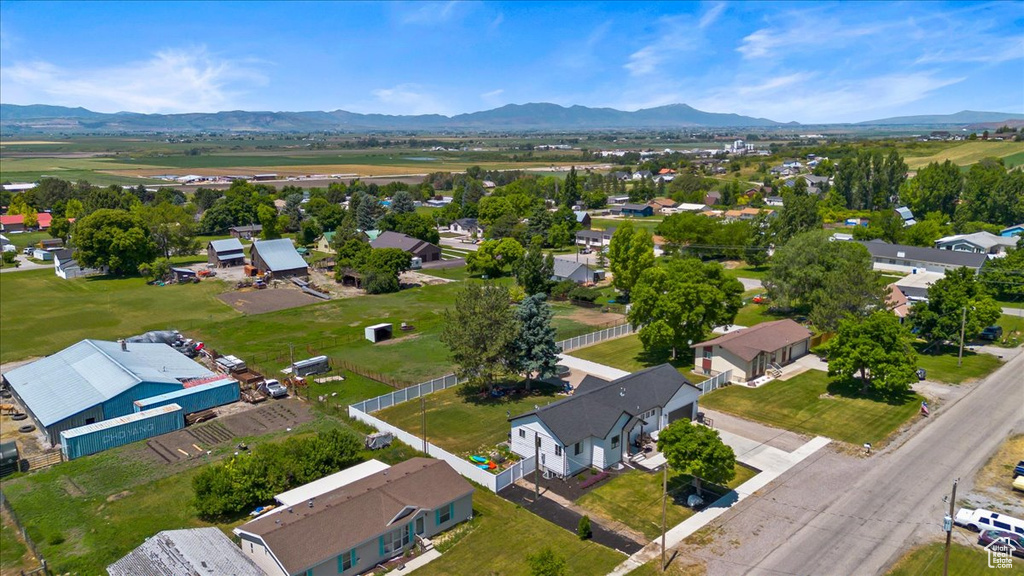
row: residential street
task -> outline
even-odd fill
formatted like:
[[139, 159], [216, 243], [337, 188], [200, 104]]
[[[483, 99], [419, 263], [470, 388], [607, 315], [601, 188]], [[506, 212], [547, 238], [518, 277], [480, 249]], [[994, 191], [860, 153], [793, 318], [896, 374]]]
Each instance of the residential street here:
[[[941, 500], [949, 493], [953, 479], [959, 476], [958, 501], [970, 492], [972, 476], [1012, 431], [1024, 431], [1024, 382], [1019, 376], [1024, 367], [1024, 355], [1018, 355], [952, 405], [939, 406], [925, 426], [910, 438], [898, 438], [891, 446], [868, 458], [822, 449], [720, 519], [722, 531], [714, 534], [710, 545], [685, 549], [687, 553], [707, 561], [708, 574], [878, 574], [893, 562], [913, 543], [942, 539], [941, 521], [949, 506]], [[973, 535], [954, 528], [954, 540], [966, 544], [973, 543]]]

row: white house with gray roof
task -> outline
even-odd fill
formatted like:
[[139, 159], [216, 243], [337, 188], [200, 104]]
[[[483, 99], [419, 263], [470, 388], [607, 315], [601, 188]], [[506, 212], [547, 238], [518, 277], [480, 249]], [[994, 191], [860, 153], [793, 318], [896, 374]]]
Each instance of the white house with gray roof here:
[[55, 354], [2, 374], [6, 386], [25, 408], [32, 420], [54, 446], [60, 442], [60, 431], [67, 430], [134, 413], [134, 401], [184, 389], [184, 382], [215, 376], [210, 370], [164, 343], [123, 343], [95, 340], [84, 340]]
[[998, 256], [1004, 255], [1008, 249], [1016, 247], [1017, 238], [1000, 236], [984, 231], [974, 233], [949, 236], [935, 240], [935, 248], [942, 250], [947, 250], [959, 252], [968, 252]]
[[609, 382], [589, 375], [580, 384], [572, 396], [511, 418], [511, 450], [522, 457], [533, 457], [535, 450], [535, 442], [539, 443], [540, 463], [542, 469], [561, 477], [567, 477], [589, 468], [605, 469], [627, 458], [638, 450], [635, 445], [640, 435], [660, 430], [679, 419], [693, 420], [696, 416], [700, 390], [689, 382], [681, 373], [669, 364], [662, 364]]
[[872, 240], [858, 242], [866, 247], [872, 259], [874, 270], [882, 270], [912, 273], [923, 271], [934, 272], [945, 274], [946, 270], [967, 267], [978, 273], [989, 257], [983, 254], [904, 245], [891, 244], [881, 240]]
[[566, 280], [570, 280], [579, 284], [598, 282], [604, 278], [604, 271], [592, 269], [584, 262], [580, 262], [564, 258], [555, 257], [553, 260], [553, 272], [551, 280], [558, 282]]

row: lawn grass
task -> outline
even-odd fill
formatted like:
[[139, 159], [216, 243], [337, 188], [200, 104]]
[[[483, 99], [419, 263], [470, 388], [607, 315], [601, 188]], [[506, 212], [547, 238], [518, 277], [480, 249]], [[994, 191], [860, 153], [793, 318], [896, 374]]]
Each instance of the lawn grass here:
[[727, 271], [736, 277], [749, 278], [754, 279], [763, 280], [767, 274], [769, 267], [765, 265], [763, 266], [755, 267], [745, 263], [738, 263], [740, 264], [727, 270]]
[[[988, 555], [981, 546], [967, 546], [955, 543], [950, 548], [949, 571], [950, 576], [973, 576], [983, 574], [1024, 574], [1024, 562], [1015, 558], [1013, 570], [997, 570], [988, 567]], [[939, 576], [943, 574], [945, 544], [937, 542], [909, 550], [890, 570], [886, 576]], [[972, 540], [977, 539], [972, 535], [968, 535]]]
[[792, 316], [779, 313], [770, 308], [770, 304], [758, 304], [753, 302], [741, 308], [737, 314], [733, 322], [736, 325], [748, 327], [758, 324], [778, 320]]
[[474, 518], [466, 524], [454, 528], [449, 538], [456, 540], [449, 548], [444, 535], [434, 540], [443, 551], [442, 556], [416, 571], [420, 576], [463, 574], [515, 576], [531, 574], [527, 558], [548, 546], [567, 561], [567, 573], [574, 576], [605, 575], [625, 559], [624, 555], [588, 540], [582, 541], [574, 534], [545, 520], [525, 509], [513, 504], [479, 487], [473, 495]]
[[[387, 385], [348, 371], [340, 370], [338, 374], [344, 376], [345, 380], [320, 383], [314, 382], [315, 376], [306, 377], [308, 385], [300, 391], [300, 396], [309, 399], [314, 405], [334, 412], [341, 411], [347, 414], [347, 406], [364, 400], [393, 392], [395, 389]], [[320, 396], [324, 398], [324, 402], [319, 401]]]
[[635, 228], [646, 230], [649, 234], [653, 235], [657, 226], [661, 223], [662, 219], [653, 217], [645, 218], [592, 218], [592, 225], [594, 229], [598, 229], [605, 230], [609, 228], [617, 228], [621, 226], [626, 222], [631, 222]]
[[1003, 314], [996, 323], [1003, 328], [1003, 337], [993, 343], [994, 345], [1007, 348], [1013, 348], [1021, 345], [1024, 335], [1024, 317]]
[[1024, 309], [1024, 301], [1000, 300], [997, 299], [996, 301], [999, 306], [1003, 308]]
[[911, 392], [901, 398], [887, 401], [869, 393], [867, 397], [859, 395], [859, 384], [851, 382], [831, 382], [826, 373], [811, 369], [786, 381], [776, 380], [756, 389], [733, 385], [718, 389], [701, 397], [701, 404], [705, 407], [801, 433], [824, 436], [859, 445], [866, 442], [878, 443], [915, 415], [923, 398]]
[[[530, 395], [505, 396], [498, 398], [471, 393], [465, 387], [457, 386], [426, 396], [427, 440], [457, 455], [488, 454], [499, 443], [507, 440], [510, 428], [507, 418], [533, 410], [535, 405], [542, 406], [566, 397], [556, 395], [556, 389], [550, 385], [534, 384], [535, 393]], [[420, 401], [412, 401], [400, 404], [375, 413], [375, 416], [413, 434], [422, 434]]]
[[627, 336], [605, 341], [598, 344], [571, 351], [569, 355], [630, 372], [634, 372], [669, 362], [693, 382], [704, 380], [707, 376], [693, 375], [691, 372], [693, 368], [693, 353], [691, 349], [679, 350], [677, 360], [670, 360], [667, 354], [654, 354], [648, 353], [644, 350], [638, 335], [634, 334]]
[[[615, 522], [619, 522], [651, 539], [661, 534], [661, 520], [662, 474], [633, 470], [607, 481], [578, 499], [576, 504], [598, 517]], [[691, 493], [692, 479], [690, 475], [669, 471], [668, 486], [670, 499], [666, 511], [666, 526], [672, 527], [691, 517], [695, 511], [685, 506], [686, 497]], [[755, 471], [737, 463], [735, 467], [736, 477], [726, 485], [731, 490], [756, 475]], [[723, 489], [705, 485], [707, 489], [724, 494]], [[705, 494], [706, 502], [714, 499], [713, 494]]]
[[920, 352], [925, 348], [925, 343], [918, 343], [914, 345], [918, 352], [918, 366], [927, 370], [927, 379], [952, 384], [959, 384], [969, 380], [982, 378], [998, 368], [1002, 364], [999, 359], [989, 354], [973, 352], [965, 349], [963, 355], [962, 366], [958, 367], [958, 350], [953, 347], [944, 347], [941, 353], [937, 354]]
[[466, 266], [459, 266], [461, 267], [445, 268], [433, 268], [416, 270], [418, 272], [427, 275], [454, 280], [464, 280], [472, 277]]
[[172, 285], [162, 287], [146, 285], [143, 278], [92, 277], [62, 280], [49, 269], [5, 273], [0, 276], [0, 361], [4, 362], [53, 353], [84, 338], [91, 338], [112, 340], [156, 329], [181, 328], [199, 322], [216, 322], [227, 326], [226, 320], [238, 318], [239, 314], [215, 297], [227, 289], [227, 285], [218, 281], [204, 281], [198, 284]]
[[0, 572], [7, 574], [9, 569], [11, 574], [15, 574], [22, 567], [22, 560], [28, 549], [19, 537], [16, 527], [5, 520], [0, 525]]

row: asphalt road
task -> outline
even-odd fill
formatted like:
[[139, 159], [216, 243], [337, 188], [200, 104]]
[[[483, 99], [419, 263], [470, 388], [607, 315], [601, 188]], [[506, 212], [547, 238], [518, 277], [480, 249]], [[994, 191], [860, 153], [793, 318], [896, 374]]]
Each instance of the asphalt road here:
[[[881, 573], [915, 543], [944, 538], [940, 523], [949, 506], [941, 500], [950, 492], [952, 480], [959, 477], [958, 500], [970, 491], [972, 476], [1011, 432], [1024, 430], [1024, 355], [1018, 355], [952, 405], [942, 406], [933, 412], [931, 419], [911, 437], [897, 439], [891, 447], [868, 458], [822, 450], [720, 520], [722, 528], [713, 545], [686, 551], [705, 560], [710, 574], [734, 574], [853, 575]], [[955, 540], [965, 544], [973, 541], [969, 534], [956, 527]]]

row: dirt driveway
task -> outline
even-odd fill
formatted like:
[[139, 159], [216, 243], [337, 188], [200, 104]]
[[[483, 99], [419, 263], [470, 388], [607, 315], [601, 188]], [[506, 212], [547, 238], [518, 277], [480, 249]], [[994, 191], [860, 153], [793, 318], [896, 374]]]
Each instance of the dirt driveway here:
[[247, 314], [258, 314], [303, 306], [325, 301], [303, 292], [297, 288], [282, 284], [275, 288], [269, 288], [261, 290], [251, 289], [246, 289], [223, 293], [217, 296], [223, 301], [237, 310]]

